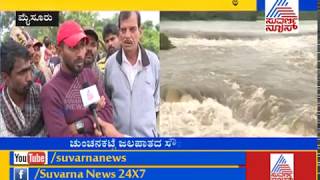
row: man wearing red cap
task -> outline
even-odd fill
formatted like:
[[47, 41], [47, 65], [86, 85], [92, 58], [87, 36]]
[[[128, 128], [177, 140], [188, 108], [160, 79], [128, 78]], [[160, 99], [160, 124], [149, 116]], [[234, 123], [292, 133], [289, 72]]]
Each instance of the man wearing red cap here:
[[40, 71], [41, 73], [45, 78], [45, 82], [47, 82], [51, 79], [52, 75], [52, 74], [50, 70], [44, 63], [45, 63], [41, 56], [40, 47], [41, 49], [42, 43], [38, 41], [35, 39], [33, 44], [33, 52], [34, 50], [32, 57], [32, 64], [33, 68], [34, 68]]
[[41, 57], [40, 52], [37, 51], [37, 47], [42, 46], [42, 43], [34, 39], [30, 38], [26, 43], [25, 47], [27, 48], [30, 55], [31, 55], [32, 61], [32, 68], [33, 82], [40, 84], [43, 86], [47, 81], [47, 79], [45, 75], [41, 70], [36, 67], [35, 63], [39, 57], [39, 62]]
[[[53, 137], [78, 136], [94, 136], [101, 135], [121, 137], [122, 135], [116, 130], [112, 124], [112, 108], [111, 104], [104, 91], [103, 86], [94, 72], [89, 68], [84, 68], [85, 55], [86, 51], [86, 44], [88, 40], [81, 26], [74, 21], [67, 21], [60, 25], [57, 36], [58, 53], [61, 59], [61, 69], [51, 81], [44, 86], [40, 97], [45, 123], [49, 136]], [[96, 85], [100, 96], [102, 97], [97, 109], [97, 120], [102, 129], [102, 133], [95, 129], [94, 117], [88, 108], [83, 107], [80, 91], [83, 88], [84, 84], [90, 85]]]

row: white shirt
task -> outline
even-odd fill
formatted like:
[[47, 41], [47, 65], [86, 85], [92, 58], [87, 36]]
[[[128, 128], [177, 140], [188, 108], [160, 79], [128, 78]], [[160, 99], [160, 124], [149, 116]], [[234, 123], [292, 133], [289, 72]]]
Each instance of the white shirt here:
[[141, 51], [139, 47], [138, 51], [138, 55], [136, 63], [133, 65], [129, 62], [124, 52], [124, 50], [122, 50], [122, 57], [123, 61], [122, 66], [121, 64], [123, 70], [129, 81], [131, 89], [131, 91], [133, 86], [134, 80], [138, 72], [143, 69], [141, 57]]
[[1, 111], [0, 113], [0, 137], [16, 137], [16, 136], [7, 130], [4, 120], [3, 119]]

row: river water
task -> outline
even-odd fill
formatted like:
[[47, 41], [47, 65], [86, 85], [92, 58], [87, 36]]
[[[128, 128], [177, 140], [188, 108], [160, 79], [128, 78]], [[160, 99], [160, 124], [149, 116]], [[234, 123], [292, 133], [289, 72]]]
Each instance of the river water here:
[[161, 32], [166, 32], [176, 49], [160, 51], [161, 73], [161, 95], [162, 101], [160, 109], [160, 131], [162, 136], [195, 136], [234, 137], [251, 136], [255, 137], [266, 136], [316, 136], [316, 78], [317, 72], [316, 67], [317, 21], [300, 21], [300, 33], [293, 35], [269, 35], [264, 32], [264, 22], [224, 21], [160, 21]]

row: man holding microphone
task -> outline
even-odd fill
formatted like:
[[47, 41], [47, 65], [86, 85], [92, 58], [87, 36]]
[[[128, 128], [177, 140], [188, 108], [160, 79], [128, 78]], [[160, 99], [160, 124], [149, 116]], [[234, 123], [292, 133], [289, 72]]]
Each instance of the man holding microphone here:
[[[58, 53], [61, 59], [61, 69], [51, 81], [45, 85], [41, 93], [40, 98], [46, 128], [50, 137], [91, 136], [98, 136], [102, 135], [112, 137], [123, 137], [123, 134], [119, 133], [114, 127], [112, 121], [113, 117], [111, 104], [105, 93], [103, 86], [96, 75], [91, 68], [84, 68], [85, 55], [88, 38], [79, 24], [71, 20], [61, 24], [58, 30], [57, 37]], [[99, 102], [97, 107], [87, 108], [97, 97]], [[97, 130], [100, 125], [102, 132]]]

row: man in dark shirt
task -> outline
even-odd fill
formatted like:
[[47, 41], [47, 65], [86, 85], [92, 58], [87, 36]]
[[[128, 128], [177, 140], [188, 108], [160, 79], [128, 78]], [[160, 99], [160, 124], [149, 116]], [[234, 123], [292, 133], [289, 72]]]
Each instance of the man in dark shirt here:
[[[112, 124], [112, 106], [104, 91], [103, 86], [94, 72], [91, 68], [84, 68], [84, 61], [88, 39], [80, 25], [73, 21], [67, 21], [60, 25], [57, 36], [58, 51], [61, 61], [61, 69], [53, 79], [44, 86], [40, 97], [45, 123], [49, 136], [59, 137], [72, 136], [94, 136], [101, 135], [117, 137], [121, 137], [124, 136], [116, 130]], [[83, 88], [84, 84], [92, 85], [96, 85], [100, 96], [103, 97], [97, 108], [98, 121], [102, 129], [103, 133], [97, 131], [93, 116], [89, 109], [83, 106], [80, 91]]]
[[103, 77], [104, 78], [102, 73], [99, 69], [96, 63], [98, 57], [99, 39], [97, 33], [92, 29], [87, 28], [87, 29], [84, 30], [84, 32], [88, 38], [88, 43], [86, 47], [87, 50], [85, 56], [84, 66], [90, 68], [95, 71], [101, 81], [103, 81]]
[[35, 48], [38, 46], [42, 46], [42, 44], [40, 42], [33, 39], [29, 39], [31, 40], [28, 40], [25, 46], [27, 49], [31, 57], [32, 61], [32, 66], [31, 64], [32, 72], [33, 82], [36, 83], [41, 84], [42, 87], [46, 82], [46, 79], [44, 73], [37, 68], [34, 63], [35, 59], [35, 54], [38, 54], [35, 52]]
[[104, 73], [105, 69], [105, 67], [108, 57], [109, 57], [114, 53], [119, 50], [121, 45], [120, 46], [119, 34], [119, 30], [116, 24], [109, 23], [105, 26], [104, 26], [102, 34], [103, 40], [105, 44], [106, 52], [106, 56], [98, 60], [97, 64], [100, 70]]

